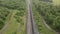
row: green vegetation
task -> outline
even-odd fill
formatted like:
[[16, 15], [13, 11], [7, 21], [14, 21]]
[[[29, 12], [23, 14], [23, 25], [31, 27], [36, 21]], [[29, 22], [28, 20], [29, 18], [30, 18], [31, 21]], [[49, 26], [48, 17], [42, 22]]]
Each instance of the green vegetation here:
[[[21, 16], [16, 16], [17, 12], [21, 12], [17, 10], [14, 10], [15, 13], [15, 15], [13, 16], [10, 21], [10, 24], [8, 25], [7, 29], [3, 32], [3, 34], [25, 34], [25, 27], [26, 27], [26, 18], [25, 17], [25, 15], [22, 18]], [[14, 17], [16, 16], [17, 18]], [[24, 33], [21, 33], [24, 32]], [[18, 19], [17, 18], [18, 18]], [[18, 21], [17, 21], [18, 20]]]
[[5, 23], [6, 18], [9, 14], [10, 13], [9, 9], [8, 9], [4, 7], [1, 7], [0, 5], [0, 28], [1, 30], [4, 25], [4, 21]]
[[41, 1], [48, 2], [52, 2], [52, 0], [38, 0]]
[[60, 6], [60, 1], [59, 3], [60, 0], [52, 0], [54, 5], [58, 6], [59, 4]]
[[[39, 9], [37, 8], [38, 11], [39, 11], [39, 13], [44, 16], [45, 21], [47, 22], [47, 24], [49, 24], [53, 29], [60, 31], [60, 27], [59, 26], [60, 26], [60, 10], [59, 10], [60, 8], [57, 7], [52, 5], [46, 5], [46, 4], [45, 5], [43, 4], [42, 5], [39, 5]], [[40, 10], [39, 10], [40, 9]]]
[[33, 13], [36, 25], [37, 25], [39, 33], [42, 34], [55, 34], [55, 33], [47, 28], [43, 22], [43, 20], [39, 14], [34, 6], [33, 7]]
[[[25, 30], [26, 24], [26, 11], [25, 10], [23, 11], [22, 9], [21, 11], [17, 11], [14, 17], [18, 24], [19, 22], [20, 26], [19, 25], [18, 30], [17, 34], [25, 34]], [[24, 13], [24, 11], [25, 11], [25, 12]]]
[[[48, 24], [53, 29], [59, 32], [60, 32], [60, 6], [56, 6], [52, 4], [49, 4], [49, 3], [44, 3], [44, 2], [37, 2], [37, 3], [34, 1], [33, 3], [34, 3], [34, 6], [35, 6], [37, 12], [38, 11], [39, 14], [42, 15], [46, 22], [46, 24]], [[39, 17], [36, 17], [38, 22], [37, 23], [39, 23], [38, 19], [39, 19]], [[39, 24], [38, 26], [40, 26]], [[50, 34], [52, 34], [51, 32]], [[45, 32], [47, 34], [47, 33]], [[42, 27], [42, 26], [41, 26]], [[38, 29], [39, 29], [39, 28]], [[43, 28], [42, 28], [43, 29]], [[45, 29], [45, 28], [44, 29]], [[41, 30], [40, 30], [41, 31]], [[49, 34], [49, 33], [48, 34]]]
[[[3, 34], [25, 34], [26, 21], [26, 5], [25, 0], [0, 0], [0, 29], [4, 28], [3, 27], [3, 26], [7, 25], [7, 27], [4, 31]], [[7, 23], [8, 23], [9, 24], [7, 24]]]

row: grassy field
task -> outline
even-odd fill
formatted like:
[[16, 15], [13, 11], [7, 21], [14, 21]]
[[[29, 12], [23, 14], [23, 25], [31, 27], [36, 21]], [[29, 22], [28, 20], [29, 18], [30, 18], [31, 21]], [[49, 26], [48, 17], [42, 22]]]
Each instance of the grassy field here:
[[15, 19], [12, 19], [10, 24], [9, 24], [7, 29], [5, 29], [7, 30], [2, 33], [4, 34], [11, 34], [15, 32], [20, 24], [16, 23]]
[[[59, 19], [55, 20], [58, 17], [59, 18], [60, 15], [60, 12], [59, 12], [60, 10], [59, 10], [60, 8], [59, 8], [59, 4], [58, 7], [56, 6], [55, 5], [50, 3], [50, 4], [46, 2], [44, 3], [44, 2], [39, 2], [39, 0], [35, 0], [35, 1], [33, 1], [33, 4], [32, 4], [33, 6], [32, 6], [33, 8], [32, 9], [33, 9], [34, 17], [35, 18], [36, 24], [37, 25], [39, 31], [41, 34], [56, 34], [56, 32], [54, 32], [49, 29], [45, 26], [44, 21], [42, 19], [40, 15], [42, 15], [44, 20], [44, 19], [46, 24], [48, 24], [54, 30], [54, 29], [58, 31], [60, 31], [59, 25], [60, 26], [59, 24], [60, 24], [60, 22]], [[58, 0], [53, 2], [57, 2]], [[57, 5], [56, 3], [55, 4]], [[50, 16], [48, 17], [48, 16]], [[58, 21], [56, 22], [56, 21]], [[56, 24], [58, 24], [56, 25]], [[54, 20], [53, 19], [54, 19]], [[59, 24], [58, 23], [59, 23]], [[58, 25], [58, 26], [57, 26]]]
[[[25, 29], [26, 25], [26, 16], [24, 16], [22, 17], [15, 14], [11, 19], [9, 22], [11, 23], [8, 25], [7, 26], [7, 30], [6, 28], [4, 32], [3, 33], [3, 34], [25, 34]], [[20, 11], [16, 10], [13, 11], [17, 13], [17, 12], [21, 12]], [[19, 17], [18, 21], [17, 22], [17, 18], [15, 16]], [[23, 32], [24, 32], [24, 33], [23, 33]]]
[[[5, 25], [7, 25], [7, 28], [4, 30], [3, 34], [25, 34], [25, 27], [26, 27], [26, 3], [25, 3], [25, 0], [0, 0], [0, 15], [1, 15], [1, 17], [3, 16], [3, 18], [5, 18], [4, 16], [6, 15], [4, 15], [5, 14], [8, 13], [7, 15], [8, 15], [6, 18], [6, 20], [5, 21], [1, 21], [2, 19], [0, 18], [1, 20], [0, 20], [0, 23], [1, 23], [0, 25], [1, 25], [0, 27], [2, 29], [2, 26], [4, 29]], [[8, 11], [12, 14], [8, 15], [9, 14]], [[4, 13], [4, 12], [6, 12]], [[3, 22], [3, 24], [2, 23]], [[9, 23], [7, 24], [7, 23]], [[7, 11], [7, 12], [6, 11]], [[2, 24], [2, 25], [1, 25]], [[4, 25], [3, 25], [4, 24]], [[4, 27], [3, 26], [4, 26]]]
[[55, 33], [47, 28], [44, 24], [42, 19], [39, 15], [39, 14], [36, 10], [34, 6], [33, 8], [33, 12], [35, 21], [38, 28], [40, 34], [55, 34]]
[[60, 0], [53, 0], [54, 5], [60, 5]]
[[26, 26], [26, 17], [23, 17], [23, 19], [22, 23], [23, 23], [20, 29], [20, 27], [18, 28], [19, 32], [18, 30], [17, 34], [26, 34], [25, 30]]
[[[39, 1], [37, 0], [33, 0], [35, 1], [31, 1], [33, 2], [32, 6], [33, 14], [35, 21], [36, 24], [38, 28], [40, 34], [55, 34], [55, 33], [47, 28], [43, 22], [43, 21], [36, 8], [36, 5], [38, 8], [38, 5]], [[34, 6], [34, 4], [35, 4], [35, 5]]]

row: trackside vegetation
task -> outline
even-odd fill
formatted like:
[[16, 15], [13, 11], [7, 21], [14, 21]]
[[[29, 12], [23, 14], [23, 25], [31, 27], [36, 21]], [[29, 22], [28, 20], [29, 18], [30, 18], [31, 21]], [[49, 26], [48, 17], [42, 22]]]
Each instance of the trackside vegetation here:
[[[60, 32], [60, 6], [56, 6], [54, 4], [51, 3], [47, 3], [47, 2], [40, 2], [38, 0], [33, 1], [33, 10], [34, 12], [33, 13], [34, 13], [34, 17], [35, 17], [36, 23], [40, 33], [42, 33], [42, 34], [54, 34], [54, 32], [52, 32], [44, 26], [43, 26], [44, 24], [42, 24], [43, 23], [41, 20], [42, 20], [40, 17], [41, 17], [40, 15], [42, 15], [44, 20], [45, 20], [46, 24], [48, 24], [52, 29], [55, 30], [56, 32]], [[38, 15], [37, 14], [35, 14], [35, 12], [38, 13]], [[39, 17], [40, 16], [40, 17]], [[39, 19], [40, 18], [40, 19]], [[42, 26], [41, 26], [42, 25]], [[44, 31], [43, 31], [44, 30]]]
[[25, 0], [0, 0], [0, 31], [1, 29], [2, 31], [5, 26], [6, 25], [7, 25], [5, 30], [3, 32], [3, 34], [25, 34], [26, 21], [26, 4]]

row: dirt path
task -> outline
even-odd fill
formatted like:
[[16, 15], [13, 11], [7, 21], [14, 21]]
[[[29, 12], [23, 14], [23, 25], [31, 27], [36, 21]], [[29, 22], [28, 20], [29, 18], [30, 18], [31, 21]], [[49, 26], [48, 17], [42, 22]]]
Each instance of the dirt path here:
[[13, 10], [11, 14], [9, 14], [8, 18], [5, 23], [7, 24], [1, 29], [0, 34], [4, 34], [3, 33], [8, 27], [11, 22], [10, 19], [11, 21], [16, 12], [14, 11]]
[[40, 15], [41, 19], [46, 27], [50, 30], [54, 32], [56, 34], [60, 34], [54, 30], [47, 24], [46, 23], [44, 19], [43, 20], [43, 16]]
[[34, 22], [32, 10], [30, 2], [30, 0], [26, 0], [27, 8], [27, 23], [26, 30], [26, 34], [39, 34], [38, 30], [36, 28], [35, 22]]

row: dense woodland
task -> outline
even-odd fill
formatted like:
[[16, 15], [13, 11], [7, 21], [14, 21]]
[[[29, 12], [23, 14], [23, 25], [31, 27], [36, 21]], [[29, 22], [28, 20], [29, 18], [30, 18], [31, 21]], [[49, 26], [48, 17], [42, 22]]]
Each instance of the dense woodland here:
[[44, 2], [36, 4], [35, 3], [36, 10], [40, 13], [38, 14], [42, 15], [48, 25], [55, 30], [60, 32], [60, 6], [56, 6], [52, 4], [46, 3], [42, 3]]

